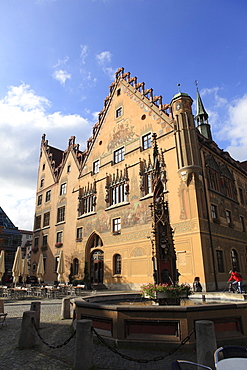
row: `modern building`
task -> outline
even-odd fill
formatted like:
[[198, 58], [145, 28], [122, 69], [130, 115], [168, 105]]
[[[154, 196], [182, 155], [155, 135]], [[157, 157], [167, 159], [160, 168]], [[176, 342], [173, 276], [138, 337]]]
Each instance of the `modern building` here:
[[21, 245], [21, 242], [22, 236], [19, 230], [18, 229], [12, 222], [0, 206], [0, 250], [4, 250], [5, 252], [5, 271], [4, 280], [7, 275], [9, 279], [10, 278], [12, 277], [12, 268], [17, 247]]
[[116, 74], [116, 79], [111, 85], [98, 121], [93, 128], [92, 136], [87, 142], [87, 149], [81, 152], [74, 136], [69, 139], [67, 148], [63, 151], [51, 146], [45, 136], [42, 137], [39, 165], [32, 260], [32, 272], [36, 269], [39, 253], [43, 252], [46, 268], [45, 281], [51, 282], [57, 279], [56, 268], [61, 247], [65, 254], [66, 280], [84, 278], [95, 286], [103, 284], [111, 289], [138, 289], [140, 285], [154, 280], [158, 283], [170, 280], [191, 283], [198, 275], [205, 290], [225, 289], [229, 270], [233, 268], [240, 270], [246, 280], [247, 254], [246, 221], [247, 164], [236, 161], [213, 141], [207, 114], [198, 91], [196, 99], [197, 107], [195, 117], [192, 111], [192, 98], [185, 93], [179, 92], [173, 96], [170, 103], [164, 104], [161, 96], [156, 96], [152, 88], [146, 89], [144, 83], [140, 83], [122, 68]]
[[[29, 230], [23, 230], [19, 229], [20, 232], [22, 236], [21, 245], [21, 246], [23, 257], [27, 257], [28, 263], [29, 273], [30, 271], [31, 260], [32, 244], [33, 236], [33, 232]], [[30, 276], [30, 273], [29, 274]]]

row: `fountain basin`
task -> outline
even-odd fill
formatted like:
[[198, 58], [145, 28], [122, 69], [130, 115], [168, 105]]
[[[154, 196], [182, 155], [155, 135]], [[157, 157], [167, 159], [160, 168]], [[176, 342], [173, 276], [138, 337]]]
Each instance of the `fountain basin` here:
[[[216, 303], [174, 306], [164, 306], [152, 305], [148, 306], [136, 304], [137, 300], [141, 300], [141, 295], [136, 293], [120, 293], [101, 294], [92, 295], [74, 299], [74, 307], [77, 320], [86, 319], [92, 320], [94, 327], [100, 335], [109, 341], [123, 345], [135, 344], [158, 345], [172, 348], [178, 344], [192, 332], [196, 320], [209, 320], [214, 322], [217, 344], [219, 346], [227, 344], [237, 343], [243, 345], [247, 345], [247, 303], [239, 301], [223, 303]], [[193, 333], [185, 345], [186, 349], [195, 349], [196, 344], [195, 335]], [[119, 302], [123, 303], [121, 305], [117, 304]]]

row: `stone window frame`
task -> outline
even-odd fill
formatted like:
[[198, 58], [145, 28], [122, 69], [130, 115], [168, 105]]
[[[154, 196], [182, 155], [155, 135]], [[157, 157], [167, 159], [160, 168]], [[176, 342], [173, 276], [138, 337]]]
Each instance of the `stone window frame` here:
[[116, 119], [120, 118], [123, 114], [123, 107], [121, 106], [119, 107], [115, 110], [115, 117]]
[[57, 223], [60, 223], [65, 221], [65, 206], [61, 206], [63, 207], [59, 207], [57, 210]]
[[150, 132], [142, 136], [142, 149], [145, 150], [146, 150], [152, 147], [152, 133]]
[[46, 212], [45, 211], [43, 218], [43, 227], [46, 227], [50, 225], [50, 211]]
[[123, 147], [125, 146], [121, 147], [113, 152], [113, 163], [115, 164], [119, 163], [123, 161], [125, 157], [125, 147]]
[[112, 231], [113, 235], [116, 235], [121, 233], [121, 217], [115, 217], [117, 218], [113, 218], [112, 221]]
[[117, 253], [113, 255], [113, 275], [121, 275], [122, 271], [122, 256], [118, 253]]
[[46, 197], [45, 202], [47, 202], [51, 200], [51, 190], [48, 190], [46, 193]]
[[42, 194], [41, 194], [39, 195], [38, 196], [37, 204], [38, 206], [42, 204]]
[[66, 195], [67, 191], [67, 183], [65, 182], [61, 184], [60, 187], [60, 197], [62, 195]]
[[100, 161], [99, 159], [93, 162], [93, 172], [92, 170], [93, 174], [95, 174], [99, 173]]

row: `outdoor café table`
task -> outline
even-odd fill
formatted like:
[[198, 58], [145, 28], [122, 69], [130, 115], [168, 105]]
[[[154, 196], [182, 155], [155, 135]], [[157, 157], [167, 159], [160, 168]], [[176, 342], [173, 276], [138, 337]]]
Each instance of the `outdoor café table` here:
[[8, 287], [6, 286], [2, 286], [1, 289], [1, 296], [4, 297], [8, 297]]
[[60, 290], [60, 293], [63, 295], [67, 295], [68, 287], [67, 285], [63, 284], [59, 284], [58, 286]]
[[32, 288], [31, 286], [32, 295], [35, 296], [41, 296], [41, 288], [38, 286], [33, 286]]
[[228, 358], [220, 360], [219, 362], [215, 364], [217, 370], [246, 370], [247, 368], [247, 358], [237, 358], [233, 357], [235, 358]]
[[84, 290], [85, 286], [86, 285], [77, 285], [75, 288], [75, 294], [77, 295], [81, 295], [82, 290]]
[[59, 288], [55, 288], [51, 286], [47, 286], [46, 289], [47, 287], [47, 297], [50, 298], [57, 298], [58, 294], [59, 294], [60, 290]]
[[25, 298], [23, 297], [27, 295], [27, 289], [25, 288], [20, 288], [16, 287], [18, 288], [10, 288], [8, 289], [9, 293], [9, 296], [12, 298], [18, 299], [21, 298]]
[[5, 290], [6, 292], [7, 287], [3, 286], [0, 286], [0, 296], [4, 296]]
[[46, 297], [47, 293], [47, 287], [42, 287], [40, 288], [41, 292], [41, 296], [43, 297]]

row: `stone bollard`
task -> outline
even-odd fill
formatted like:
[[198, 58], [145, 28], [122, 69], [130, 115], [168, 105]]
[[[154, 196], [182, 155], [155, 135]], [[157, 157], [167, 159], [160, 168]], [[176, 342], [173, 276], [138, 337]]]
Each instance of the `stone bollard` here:
[[217, 348], [217, 345], [215, 335], [214, 324], [212, 321], [204, 320], [199, 320], [195, 322], [196, 338], [196, 342], [197, 362], [200, 364], [208, 366], [212, 368], [213, 369], [215, 368], [214, 361], [214, 353]]
[[35, 311], [36, 315], [35, 316], [35, 320], [36, 326], [39, 330], [40, 326], [40, 318], [41, 306], [41, 302], [31, 302], [30, 310], [33, 311]]
[[35, 320], [36, 315], [36, 311], [25, 311], [24, 313], [23, 311], [23, 316], [22, 320], [20, 336], [19, 341], [19, 346], [18, 344], [19, 349], [27, 349], [31, 348], [35, 346], [36, 334], [35, 328], [33, 323], [32, 320], [33, 319]]
[[70, 298], [63, 298], [62, 303], [61, 314], [61, 318], [64, 319], [69, 319], [71, 318], [70, 309]]
[[93, 343], [93, 337], [91, 329], [92, 324], [92, 320], [78, 320], [77, 322], [76, 333], [75, 354], [74, 355], [74, 369], [77, 370], [87, 370], [91, 369], [92, 365]]

